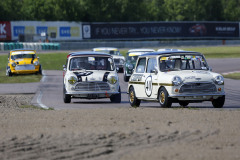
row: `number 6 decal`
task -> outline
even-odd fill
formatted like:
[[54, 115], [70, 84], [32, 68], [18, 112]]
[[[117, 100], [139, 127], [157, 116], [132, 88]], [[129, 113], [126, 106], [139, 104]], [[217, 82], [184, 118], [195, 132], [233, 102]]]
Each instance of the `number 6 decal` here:
[[152, 76], [148, 76], [145, 81], [145, 92], [148, 97], [150, 97], [152, 93]]

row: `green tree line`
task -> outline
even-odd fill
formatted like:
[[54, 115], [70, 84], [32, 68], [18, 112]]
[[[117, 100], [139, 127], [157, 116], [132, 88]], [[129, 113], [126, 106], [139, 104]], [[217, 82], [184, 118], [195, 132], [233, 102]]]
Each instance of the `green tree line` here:
[[15, 21], [19, 20], [38, 21], [64, 21], [99, 22], [118, 22], [141, 21], [240, 21], [240, 0], [0, 0], [0, 21]]

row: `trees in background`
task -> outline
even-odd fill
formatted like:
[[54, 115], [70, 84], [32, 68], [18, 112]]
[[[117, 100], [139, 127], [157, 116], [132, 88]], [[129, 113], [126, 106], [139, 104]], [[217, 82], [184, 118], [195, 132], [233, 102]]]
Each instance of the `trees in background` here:
[[111, 22], [146, 21], [240, 21], [240, 0], [36, 0], [38, 1], [31, 0], [0, 0], [0, 20], [3, 21], [26, 20], [49, 21], [72, 21], [95, 22]]

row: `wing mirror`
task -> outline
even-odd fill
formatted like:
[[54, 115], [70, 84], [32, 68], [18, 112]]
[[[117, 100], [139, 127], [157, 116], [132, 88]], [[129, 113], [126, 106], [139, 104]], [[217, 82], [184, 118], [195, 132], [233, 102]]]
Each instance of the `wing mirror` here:
[[66, 65], [63, 65], [63, 70], [66, 71]]
[[209, 67], [209, 71], [212, 71], [212, 69], [213, 68]]

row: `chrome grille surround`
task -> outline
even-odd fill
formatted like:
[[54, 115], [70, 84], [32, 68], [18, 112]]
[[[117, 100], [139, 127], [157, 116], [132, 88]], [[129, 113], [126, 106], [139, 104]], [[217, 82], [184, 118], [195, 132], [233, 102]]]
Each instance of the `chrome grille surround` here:
[[115, 64], [119, 64], [120, 63], [120, 59], [114, 58], [114, 62]]
[[97, 82], [80, 82], [75, 86], [75, 90], [78, 91], [110, 91], [110, 87], [108, 83], [106, 82], [99, 81]]
[[17, 65], [15, 68], [15, 70], [35, 70], [35, 66], [31, 64], [29, 65]]
[[179, 91], [179, 93], [203, 93], [216, 92], [217, 90], [216, 86], [215, 85], [215, 84], [207, 82], [205, 83], [201, 82], [201, 83], [194, 82], [196, 83], [186, 83], [182, 85]]

